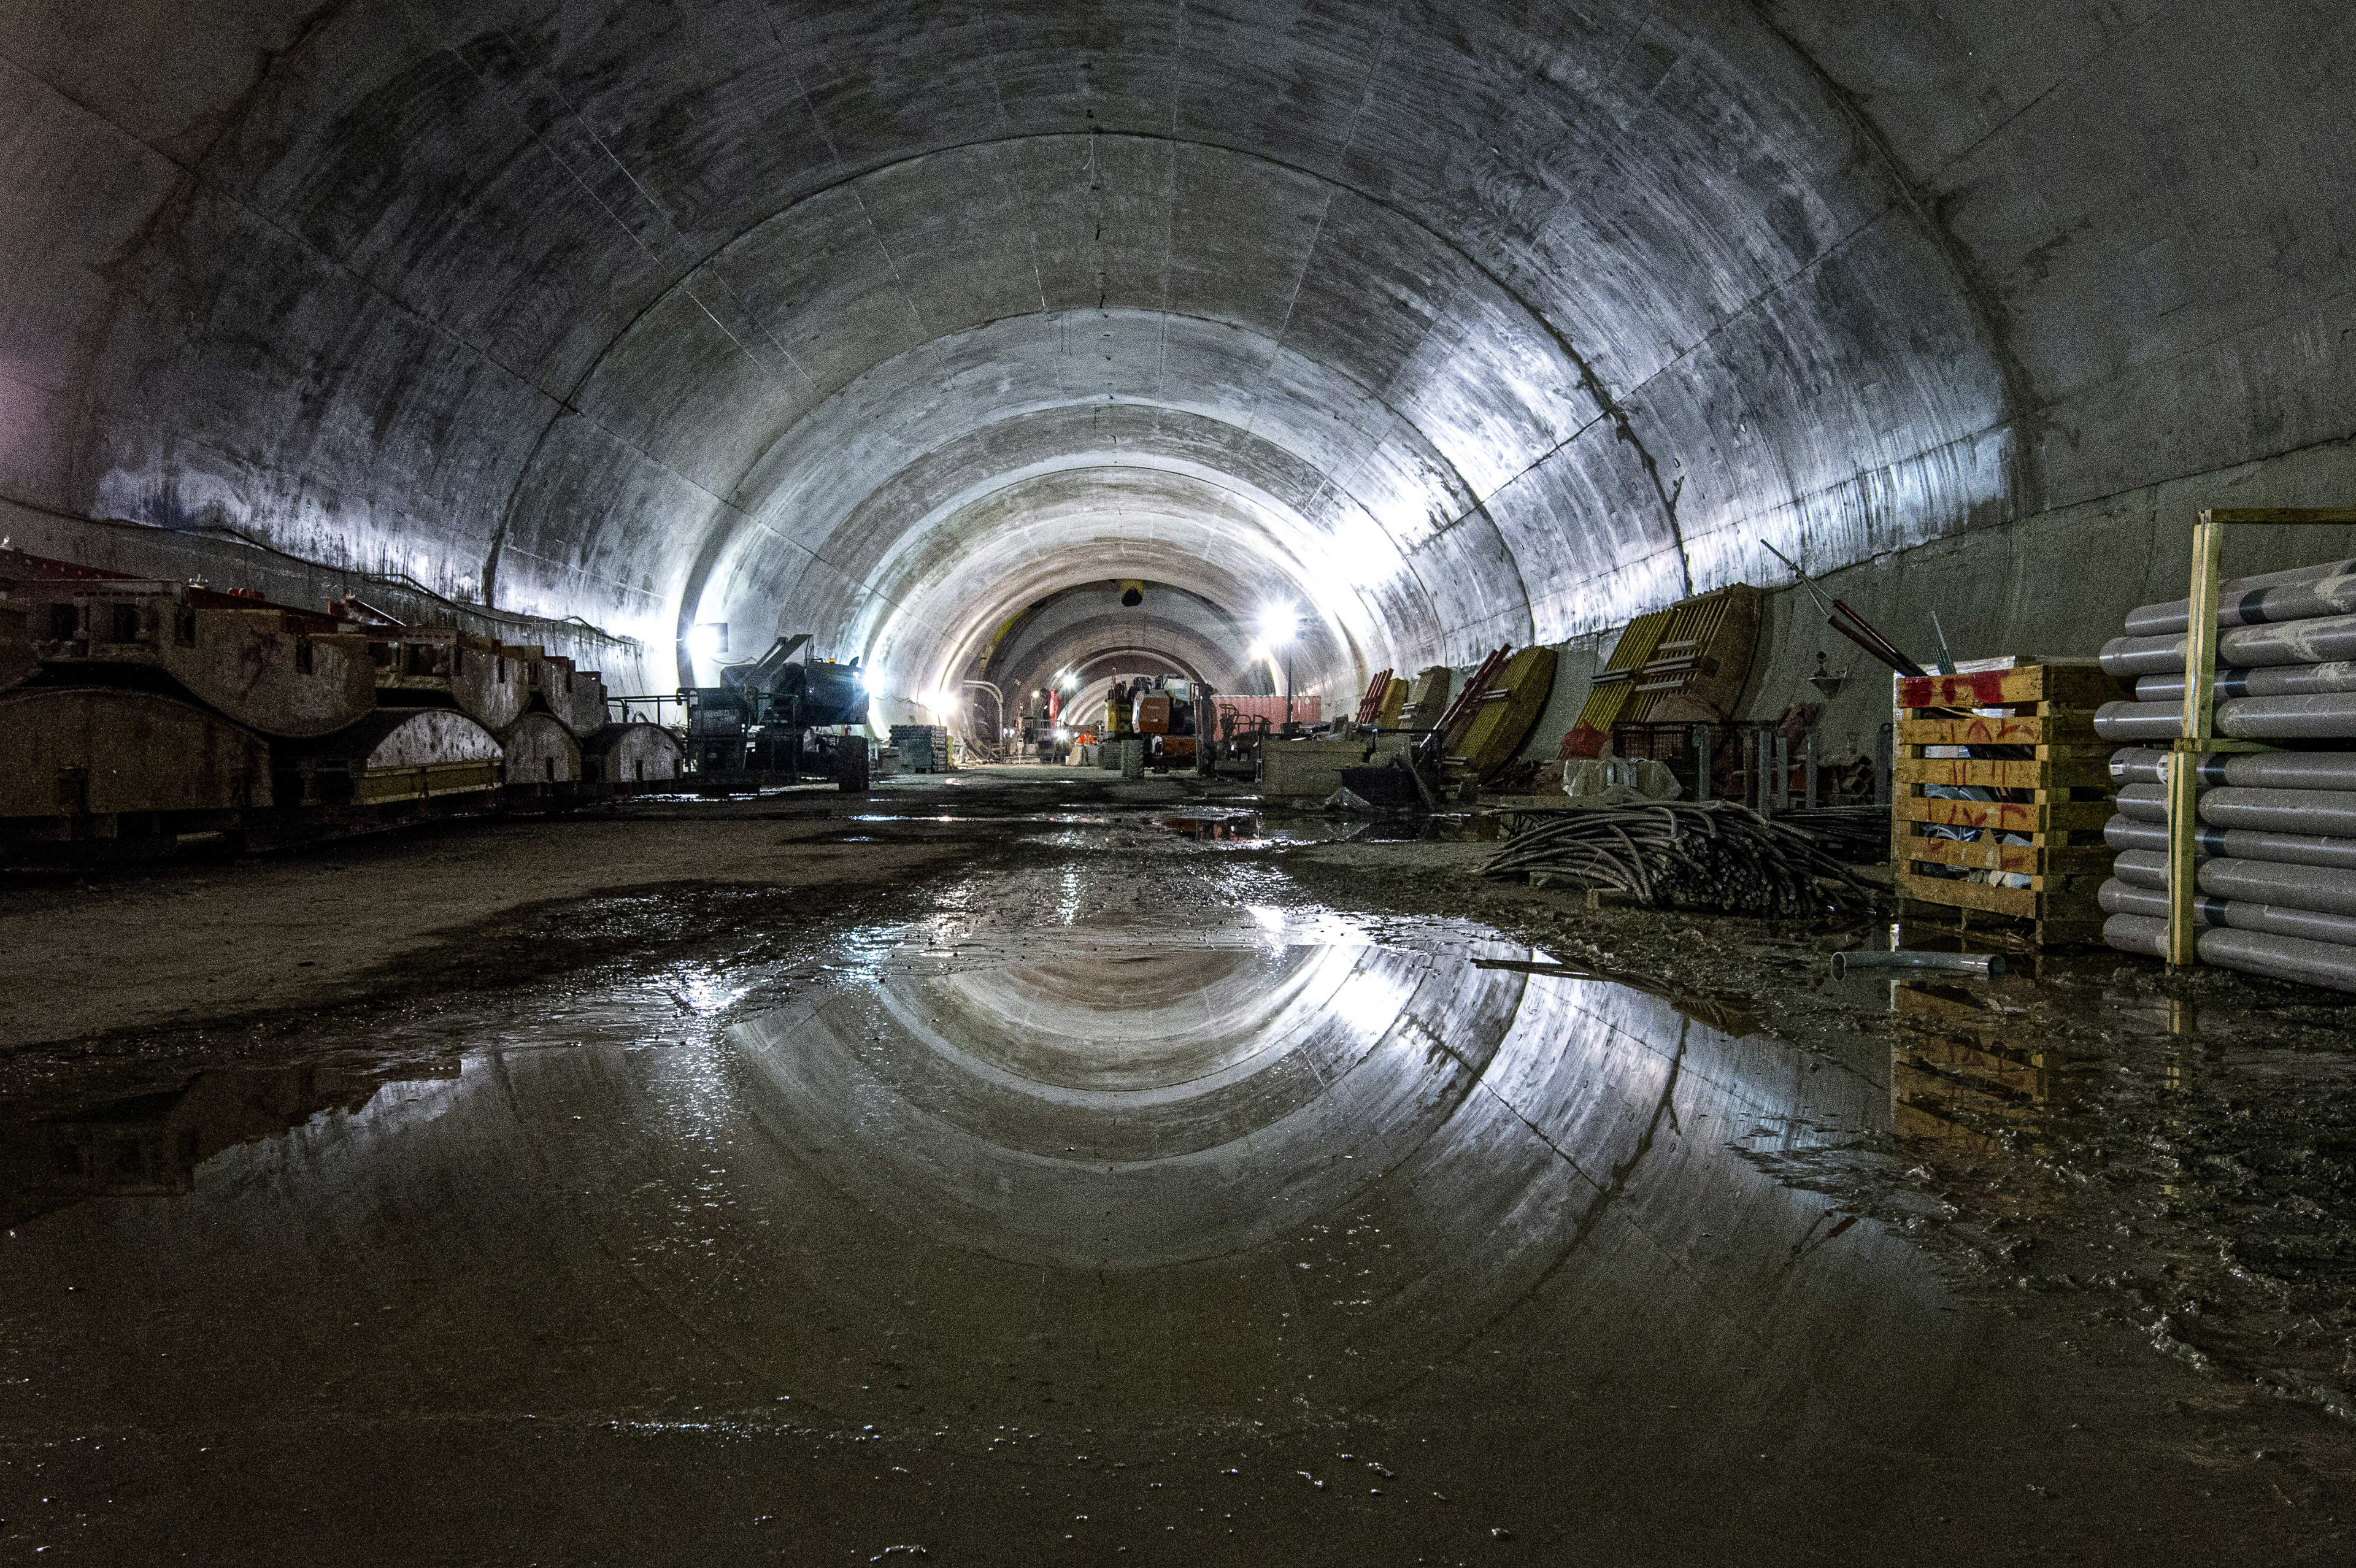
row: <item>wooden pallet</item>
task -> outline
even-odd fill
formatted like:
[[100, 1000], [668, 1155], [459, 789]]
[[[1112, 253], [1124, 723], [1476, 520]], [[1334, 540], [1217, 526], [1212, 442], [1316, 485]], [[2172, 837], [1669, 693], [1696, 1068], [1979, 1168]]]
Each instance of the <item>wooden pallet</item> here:
[[[2128, 696], [2127, 685], [2088, 664], [2021, 664], [2010, 668], [1957, 675], [1897, 678], [1891, 861], [1901, 915], [1970, 927], [2014, 927], [2041, 947], [2098, 941], [2104, 918], [2097, 898], [2115, 855], [2101, 837], [2113, 811], [2108, 745], [2096, 738], [2092, 719], [2101, 703]], [[2028, 886], [2013, 887], [1939, 876], [1933, 867], [2026, 875]], [[1931, 796], [1933, 785], [1980, 786], [2003, 793], [2003, 798], [1984, 802]], [[1926, 836], [1933, 826], [1984, 829], [1987, 836], [1970, 842]], [[1997, 833], [2027, 837], [2025, 845], [1997, 842]], [[2027, 752], [2008, 758], [1987, 754], [1997, 746]]]

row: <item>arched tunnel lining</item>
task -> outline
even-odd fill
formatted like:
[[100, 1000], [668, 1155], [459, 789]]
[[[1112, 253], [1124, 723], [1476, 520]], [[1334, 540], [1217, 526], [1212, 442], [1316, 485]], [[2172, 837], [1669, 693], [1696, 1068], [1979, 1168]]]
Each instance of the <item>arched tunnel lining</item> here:
[[[2129, 605], [2179, 593], [2191, 509], [2356, 496], [2355, 14], [2333, 5], [1814, 6], [1793, 0], [1254, 0], [555, 5], [134, 0], [18, 9], [0, 57], [0, 534], [49, 555], [325, 601], [352, 590], [582, 653], [622, 690], [675, 686], [682, 629], [703, 617], [871, 661], [887, 699], [949, 684], [1024, 609], [1134, 578], [1208, 608], [1038, 645], [1041, 663], [1157, 641], [1190, 660], [1272, 603], [1304, 613], [1301, 684], [1354, 695], [1369, 668], [1466, 663], [1499, 642], [1568, 644], [1569, 683], [1631, 615], [1719, 582], [1784, 582], [1772, 542], [1921, 650], [1935, 609], [1959, 652], [2090, 651]], [[1045, 1549], [1079, 1528], [1076, 1467], [995, 1467], [1004, 1422], [1058, 1432], [1108, 1475], [1099, 1407], [1139, 1411], [1137, 1460], [1188, 1455], [1187, 1513], [1285, 1496], [1371, 1434], [1310, 1403], [1411, 1397], [1395, 1432], [1465, 1477], [1416, 1477], [1494, 1553], [1517, 1495], [1668, 1526], [1623, 1556], [1672, 1552], [1697, 1496], [1748, 1490], [1720, 1557], [1877, 1519], [1897, 1557], [1953, 1513], [2069, 1553], [2175, 1529], [2215, 1487], [2221, 1559], [2309, 1479], [2306, 1467], [2234, 1467], [2119, 1415], [2117, 1371], [1959, 1324], [1905, 1239], [1756, 1157], [1887, 1130], [1895, 1064], [1864, 1029], [1791, 1047], [1568, 968], [1612, 956], [1468, 937], [1470, 919], [1342, 931], [1302, 860], [1179, 855], [1149, 811], [991, 871], [992, 842], [885, 812], [839, 837], [752, 816], [694, 830], [697, 875], [811, 880], [682, 896], [676, 836], [622, 820], [472, 837], [461, 855], [351, 856], [331, 892], [367, 922], [321, 920], [305, 866], [243, 869], [50, 903], [52, 968], [9, 1004], [138, 1031], [196, 996], [217, 1041], [271, 1007], [341, 1063], [354, 1026], [338, 989], [469, 955], [452, 933], [526, 933], [531, 966], [574, 959], [524, 894], [561, 886], [660, 972], [563, 974], [540, 1016], [397, 1015], [388, 1040], [468, 1034], [462, 1076], [269, 1129], [196, 1184], [27, 1233], [12, 1340], [91, 1400], [36, 1399], [20, 1434], [94, 1552], [142, 1519], [183, 1551], [251, 1511], [313, 1549], [324, 1517], [450, 1532], [409, 1557], [538, 1552], [564, 1527], [677, 1554], [720, 1514], [770, 1522], [710, 1554], [784, 1550], [771, 1499], [877, 1499], [837, 1541], [876, 1550], [921, 1485], [991, 1532], [1029, 1490]], [[2138, 1153], [2255, 1080], [2082, 986], [2072, 1013], [2005, 1012], [2002, 1051], [2040, 1036], [2104, 1087], [2092, 1200], [2148, 1200], [2078, 1277], [2142, 1332], [2157, 1300], [2115, 1259], [2181, 1202]], [[797, 923], [854, 874], [937, 901], [887, 943], [860, 907], [814, 969], [794, 950], [728, 1035], [762, 949], [661, 947], [708, 903]], [[1682, 924], [1637, 955], [1726, 1019], [1802, 972]], [[1745, 717], [1808, 700], [1812, 653], [1869, 676], [1791, 594], [1770, 605]], [[1343, 1514], [1337, 1488], [1258, 1557], [1398, 1551], [1404, 1498]], [[867, 1435], [972, 1427], [970, 1448], [899, 1491]], [[1226, 1124], [1242, 1184], [1204, 1178], [1201, 1109], [1251, 1077], [1268, 1095]], [[1114, 1074], [1161, 1103], [1136, 1122], [1062, 1114]], [[2249, 541], [2238, 571], [2356, 551], [2311, 534]], [[1886, 723], [1888, 688], [1852, 678], [1822, 730]], [[575, 1437], [597, 1450], [604, 1486], [530, 1486]], [[1181, 913], [1256, 961], [1168, 962]], [[1116, 974], [1169, 1003], [1160, 1018], [1104, 1021]], [[1005, 1120], [961, 1116], [1013, 1066], [1031, 1082]], [[1268, 1060], [1193, 1025], [1226, 1019], [1285, 1034]], [[798, 1457], [826, 1424], [853, 1457], [831, 1473]], [[1258, 1427], [1312, 1412], [1296, 1466]], [[2265, 1040], [2287, 1020], [2213, 1013], [2207, 1028]], [[2094, 1345], [2079, 1290], [2056, 1329]], [[1114, 1046], [1032, 1056], [1055, 1032]], [[1178, 1381], [1198, 1349], [1228, 1375]]]
[[[2351, 170], [2323, 108], [2249, 107], [2201, 71], [2222, 48], [2305, 82], [2347, 61], [2348, 27], [2169, 11], [2137, 30], [2060, 14], [2028, 24], [1966, 10], [1933, 34], [1898, 16], [1834, 28], [1789, 6], [1599, 6], [1543, 34], [1500, 6], [1266, 8], [1230, 17], [1108, 0], [905, 30], [889, 6], [851, 7], [826, 22], [719, 3], [687, 30], [630, 9], [587, 27], [519, 5], [449, 19], [361, 5], [184, 18], [167, 80], [144, 13], [69, 37], [37, 22], [10, 47], [29, 170], [7, 212], [0, 494], [28, 538], [262, 573], [297, 568], [210, 542], [227, 528], [304, 560], [636, 638], [596, 656], [662, 687], [685, 622], [785, 623], [913, 691], [952, 659], [969, 590], [1019, 604], [1088, 569], [1308, 604], [1331, 624], [1310, 683], [1605, 630], [1690, 588], [1782, 578], [1762, 539], [1821, 569], [1954, 537], [2008, 584], [1956, 610], [1991, 639], [2051, 624], [2051, 590], [2021, 552], [2083, 530], [2160, 578], [2175, 476], [2296, 493], [2338, 475], [2352, 413], [2331, 258], [2344, 252]], [[1053, 547], [973, 571], [1004, 475], [1067, 471]], [[2277, 266], [2237, 270], [2193, 241], [2203, 221], [2279, 235]], [[1157, 475], [1192, 471], [1251, 499], [1245, 517]], [[2106, 603], [2154, 596], [2114, 570], [2088, 588]], [[182, 531], [169, 542], [78, 525], [91, 517]]]

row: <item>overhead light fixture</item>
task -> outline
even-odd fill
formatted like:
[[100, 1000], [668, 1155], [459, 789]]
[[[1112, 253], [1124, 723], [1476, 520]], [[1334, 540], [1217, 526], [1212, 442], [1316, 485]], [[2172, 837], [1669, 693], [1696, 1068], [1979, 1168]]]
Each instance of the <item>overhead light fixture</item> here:
[[1271, 649], [1284, 645], [1293, 638], [1298, 629], [1298, 614], [1290, 607], [1271, 606], [1262, 612], [1258, 627], [1261, 642]]
[[726, 623], [698, 623], [691, 627], [686, 638], [689, 652], [698, 658], [712, 659], [727, 651], [728, 644]]

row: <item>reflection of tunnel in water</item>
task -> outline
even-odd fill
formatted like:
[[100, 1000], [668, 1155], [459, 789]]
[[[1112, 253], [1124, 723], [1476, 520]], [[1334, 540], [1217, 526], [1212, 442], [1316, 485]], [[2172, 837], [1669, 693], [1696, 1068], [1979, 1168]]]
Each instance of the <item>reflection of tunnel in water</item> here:
[[[1091, 1405], [1110, 1420], [1344, 1403], [1406, 1386], [1521, 1309], [1575, 1316], [1621, 1365], [1686, 1360], [1680, 1343], [1758, 1333], [1748, 1294], [1785, 1273], [1825, 1207], [1727, 1152], [1759, 1125], [1859, 1127], [1888, 1117], [1882, 1093], [1857, 1073], [1807, 1071], [1773, 1042], [1722, 1035], [1653, 997], [1604, 982], [1525, 972], [1528, 950], [1492, 941], [1438, 947], [1307, 940], [1266, 910], [1259, 923], [1095, 935], [1044, 956], [923, 972], [876, 963], [700, 1041], [470, 1056], [458, 1082], [319, 1118], [285, 1138], [231, 1149], [201, 1170], [188, 1199], [59, 1215], [46, 1243], [96, 1273], [130, 1232], [180, 1288], [234, 1290], [241, 1274], [289, 1274], [289, 1238], [352, 1231], [359, 1289], [456, 1288], [494, 1232], [520, 1239], [502, 1297], [535, 1301], [530, 1335], [650, 1297], [665, 1304], [649, 1334], [721, 1346], [730, 1364], [842, 1419], [990, 1406], [1010, 1376], [1030, 1388], [1067, 1383], [1072, 1334], [1087, 1337]], [[1909, 1250], [1882, 1238], [1783, 1285], [1787, 1331], [1818, 1334], [1872, 1296], [1871, 1316], [1906, 1317], [1931, 1276]], [[298, 1286], [246, 1316], [244, 1333], [306, 1310]], [[372, 1335], [350, 1355], [400, 1361], [398, 1345]], [[494, 1356], [499, 1324], [472, 1314]], [[421, 1242], [381, 1227], [404, 1214]]]
[[[744, 1356], [761, 1357], [776, 1303], [867, 1325], [900, 1361], [955, 1384], [979, 1365], [1054, 1381], [1061, 1296], [1094, 1297], [1098, 1403], [1167, 1405], [1182, 1367], [1214, 1406], [1359, 1399], [1410, 1381], [1550, 1281], [1591, 1328], [1612, 1323], [1638, 1339], [1614, 1357], [1678, 1359], [1681, 1335], [1753, 1334], [1745, 1292], [1788, 1267], [1824, 1204], [1775, 1185], [1723, 1147], [1767, 1120], [1857, 1128], [1887, 1115], [1876, 1089], [1852, 1073], [1805, 1072], [1772, 1042], [1738, 1040], [1688, 1020], [1662, 999], [1601, 982], [1525, 973], [1414, 948], [1290, 944], [1227, 933], [1197, 944], [1149, 933], [1015, 965], [892, 977], [757, 1017], [735, 1027], [737, 1113], [766, 1134], [758, 1184], [740, 1163], [733, 1191], [760, 1194], [780, 1235], [731, 1263], [755, 1309], [733, 1327]], [[1790, 1299], [1798, 1318], [1847, 1314], [1858, 1282], [1845, 1269]], [[1913, 1295], [1928, 1279], [1911, 1253], [1872, 1247], [1875, 1289]], [[802, 1365], [803, 1394], [855, 1406], [858, 1388]], [[889, 1267], [862, 1266], [883, 1236], [893, 1238]], [[1526, 959], [1528, 950], [1486, 944], [1486, 958]], [[1256, 1315], [1275, 1332], [1238, 1333]]]
[[[161, 1148], [201, 1145], [201, 1163], [139, 1193], [20, 1210], [0, 1286], [16, 1381], [0, 1382], [0, 1431], [155, 1433], [263, 1488], [311, 1445], [342, 1456], [307, 1471], [305, 1509], [347, 1508], [414, 1459], [409, 1488], [508, 1499], [549, 1465], [550, 1496], [693, 1509], [706, 1486], [784, 1487], [743, 1514], [806, 1520], [805, 1561], [900, 1541], [905, 1503], [861, 1488], [915, 1473], [942, 1504], [933, 1556], [1012, 1563], [1113, 1506], [1210, 1526], [1234, 1562], [1274, 1560], [1229, 1524], [1272, 1523], [1297, 1561], [1363, 1561], [1387, 1542], [1454, 1552], [1501, 1520], [1639, 1532], [1658, 1548], [1736, 1525], [1688, 1510], [1687, 1490], [1740, 1473], [1748, 1518], [1783, 1517], [1897, 1452], [1917, 1501], [1975, 1477], [2051, 1369], [1956, 1313], [1930, 1261], [1898, 1233], [1771, 1168], [1890, 1125], [1888, 1066], [1735, 1032], [1458, 922], [1361, 923], [1309, 903], [1250, 904], [1237, 871], [1182, 926], [1123, 909], [1136, 878], [1061, 862], [958, 882], [916, 926], [852, 929], [771, 968], [682, 967], [584, 993], [530, 1019], [476, 1019], [455, 1077], [316, 1090], [213, 1086], [138, 1113]], [[1427, 1511], [1393, 1520], [1300, 1514], [1302, 1473], [1372, 1445]], [[619, 1444], [627, 1434], [724, 1434], [703, 1459]], [[401, 1532], [465, 1557], [507, 1524]], [[1044, 1537], [998, 1540], [994, 1521], [1017, 1514]], [[61, 1148], [102, 1136], [70, 1120], [48, 1135]], [[1911, 1078], [1900, 1111], [1929, 1104]]]

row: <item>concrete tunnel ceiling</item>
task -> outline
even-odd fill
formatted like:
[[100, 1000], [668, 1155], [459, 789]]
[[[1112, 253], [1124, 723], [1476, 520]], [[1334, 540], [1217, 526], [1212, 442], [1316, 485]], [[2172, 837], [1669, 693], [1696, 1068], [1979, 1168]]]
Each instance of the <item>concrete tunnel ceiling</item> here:
[[[1139, 577], [1198, 594], [1240, 620], [1278, 603], [1309, 615], [1303, 686], [1603, 629], [1694, 590], [1782, 578], [1761, 538], [1825, 568], [2169, 475], [2073, 453], [2136, 422], [2119, 386], [2220, 323], [2147, 324], [2149, 254], [2068, 250], [2077, 209], [2175, 187], [2127, 228], [2173, 232], [2216, 197], [2202, 172], [2262, 161], [2274, 132], [2224, 117], [2191, 172], [2173, 71], [2237, 39], [2229, 17], [2148, 59], [2153, 32], [2103, 7], [2039, 18], [1730, 3], [1071, 3], [230, 5], [27, 24], [7, 45], [20, 181], [0, 251], [30, 258], [0, 290], [6, 498], [64, 515], [231, 527], [300, 557], [403, 573], [450, 597], [596, 623], [647, 650], [617, 684], [669, 685], [693, 622], [725, 621], [740, 655], [778, 632], [811, 632], [819, 653], [868, 658], [885, 698], [952, 685], [1010, 614], [1080, 582]], [[2212, 393], [2219, 428], [2167, 462], [2242, 462], [2346, 422], [2320, 391], [2260, 417], [2273, 379], [2332, 380], [2257, 343], [2180, 370]], [[2283, 235], [2275, 267], [2226, 301], [2322, 299], [2344, 236]], [[2042, 107], [2062, 72], [2104, 69], [2137, 84], [2102, 126]], [[2294, 78], [2348, 55], [2346, 18], [2317, 9]], [[2043, 272], [2016, 276], [2008, 256], [2040, 245]], [[2075, 316], [2034, 292], [2059, 270]]]

